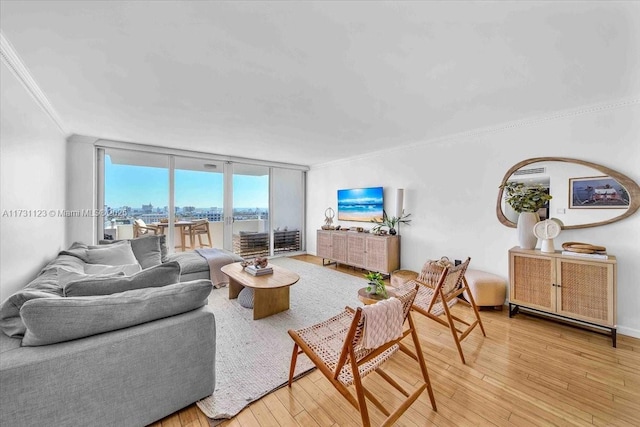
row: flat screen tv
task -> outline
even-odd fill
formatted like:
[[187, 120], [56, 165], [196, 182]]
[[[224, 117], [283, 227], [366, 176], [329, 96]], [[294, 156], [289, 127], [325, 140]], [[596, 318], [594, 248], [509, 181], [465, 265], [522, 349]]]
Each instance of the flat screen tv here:
[[381, 220], [383, 216], [383, 187], [351, 189], [338, 190], [338, 220], [347, 221], [369, 222], [373, 219]]

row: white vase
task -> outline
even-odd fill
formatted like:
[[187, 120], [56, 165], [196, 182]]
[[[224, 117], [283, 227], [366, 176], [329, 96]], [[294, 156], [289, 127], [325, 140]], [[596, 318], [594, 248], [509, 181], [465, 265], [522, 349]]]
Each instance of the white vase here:
[[535, 249], [538, 240], [533, 231], [534, 225], [540, 220], [537, 212], [521, 212], [518, 217], [517, 226], [519, 246], [524, 249]]

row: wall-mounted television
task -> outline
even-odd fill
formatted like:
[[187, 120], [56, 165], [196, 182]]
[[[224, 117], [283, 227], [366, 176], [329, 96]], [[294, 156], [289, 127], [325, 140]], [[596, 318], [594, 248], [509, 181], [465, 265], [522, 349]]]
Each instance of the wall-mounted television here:
[[346, 189], [338, 190], [338, 220], [347, 221], [352, 221], [369, 222], [374, 219], [381, 220], [383, 216], [383, 187], [372, 187], [370, 188]]

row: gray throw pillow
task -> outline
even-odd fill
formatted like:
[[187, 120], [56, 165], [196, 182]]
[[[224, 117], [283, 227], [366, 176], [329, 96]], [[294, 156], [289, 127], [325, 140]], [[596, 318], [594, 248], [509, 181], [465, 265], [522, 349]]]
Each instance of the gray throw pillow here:
[[84, 269], [85, 274], [90, 275], [107, 275], [120, 273], [123, 275], [130, 276], [139, 272], [142, 270], [141, 265], [137, 263], [133, 264], [115, 265], [91, 264], [85, 264]]
[[141, 271], [131, 276], [92, 278], [87, 278], [80, 280], [67, 283], [64, 288], [64, 296], [69, 297], [85, 296], [106, 295], [142, 288], [159, 287], [178, 283], [181, 271], [179, 263], [175, 262], [168, 262]]
[[31, 282], [23, 289], [11, 295], [0, 304], [0, 330], [8, 336], [13, 337], [22, 337], [27, 330], [20, 316], [20, 310], [24, 303], [30, 300], [38, 298], [54, 298], [63, 296], [63, 290], [58, 281], [58, 274], [57, 269], [53, 268], [43, 273]]
[[41, 298], [28, 301], [23, 305], [20, 313], [27, 329], [22, 342], [22, 346], [38, 346], [67, 341], [106, 332], [121, 329], [187, 312], [204, 306], [213, 286], [208, 279], [171, 285], [160, 288], [149, 288], [134, 290], [106, 296], [62, 298]]
[[88, 262], [87, 253], [88, 248], [86, 244], [79, 242], [74, 242], [68, 249], [60, 252], [59, 255], [66, 255], [73, 256], [85, 262]]
[[129, 242], [125, 242], [113, 245], [99, 245], [96, 249], [90, 248], [87, 250], [88, 263], [95, 264], [115, 265], [134, 264], [138, 262], [133, 252]]
[[[121, 271], [113, 273], [99, 274], [100, 275], [79, 273], [74, 271], [69, 271], [63, 268], [57, 268], [58, 276], [58, 281], [59, 285], [63, 288], [69, 283], [75, 281], [86, 279], [90, 279], [112, 277], [121, 277], [125, 275], [125, 273]], [[119, 267], [117, 266], [108, 266], [111, 267]]]
[[166, 239], [166, 235], [151, 235], [128, 240], [101, 240], [98, 242], [102, 245], [114, 244], [126, 241], [130, 243], [134, 255], [143, 269], [145, 269], [162, 263], [166, 261], [167, 252]]

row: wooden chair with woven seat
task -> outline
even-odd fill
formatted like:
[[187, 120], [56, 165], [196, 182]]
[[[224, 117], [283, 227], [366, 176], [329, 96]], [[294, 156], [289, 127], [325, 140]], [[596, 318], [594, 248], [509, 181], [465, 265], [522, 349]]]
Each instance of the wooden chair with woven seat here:
[[141, 219], [135, 219], [133, 224], [134, 238], [137, 238], [146, 235], [151, 235], [152, 232], [154, 235], [159, 234], [159, 227], [152, 225], [147, 224]]
[[[415, 401], [423, 391], [427, 389], [433, 410], [436, 411], [436, 404], [427, 369], [411, 312], [412, 303], [417, 293], [417, 286], [403, 286], [395, 291], [396, 297], [361, 308], [354, 309], [347, 307], [339, 314], [315, 325], [301, 329], [288, 331], [294, 342], [288, 384], [291, 388], [298, 354], [304, 353], [331, 383], [360, 413], [363, 426], [367, 427], [371, 425], [366, 399], [370, 400], [386, 417], [382, 425], [387, 426], [392, 425]], [[381, 367], [399, 349], [418, 362], [424, 382], [412, 394], [408, 392]], [[374, 371], [407, 398], [391, 413], [385, 408], [375, 395], [363, 386], [362, 379]], [[385, 326], [380, 329], [375, 327], [375, 319], [380, 320], [380, 313], [390, 309], [394, 314], [389, 321], [383, 316]], [[406, 336], [412, 336], [415, 352], [401, 342]], [[378, 342], [370, 343], [368, 333], [373, 333]], [[391, 327], [392, 333], [388, 334], [381, 331]], [[352, 384], [355, 389], [355, 397], [349, 388]], [[404, 323], [408, 323], [408, 328], [403, 330]]]
[[[197, 236], [200, 248], [208, 247], [212, 247], [212, 240], [210, 231], [210, 227], [208, 219], [195, 220], [190, 226], [185, 228], [183, 232], [188, 235], [190, 239], [191, 249], [195, 249], [195, 237]], [[202, 236], [206, 235], [208, 239], [206, 243], [203, 243]]]
[[[441, 261], [429, 261], [424, 264], [421, 272], [416, 279], [406, 283], [418, 285], [418, 293], [413, 303], [413, 310], [418, 312], [439, 323], [449, 328], [454, 339], [458, 352], [463, 364], [466, 363], [462, 349], [461, 342], [476, 326], [480, 326], [483, 336], [487, 337], [480, 316], [479, 311], [464, 275], [470, 262], [470, 257], [466, 261], [457, 266], [447, 265]], [[452, 314], [450, 308], [458, 303], [471, 307], [476, 320], [471, 323]], [[466, 291], [469, 301], [457, 298]]]

